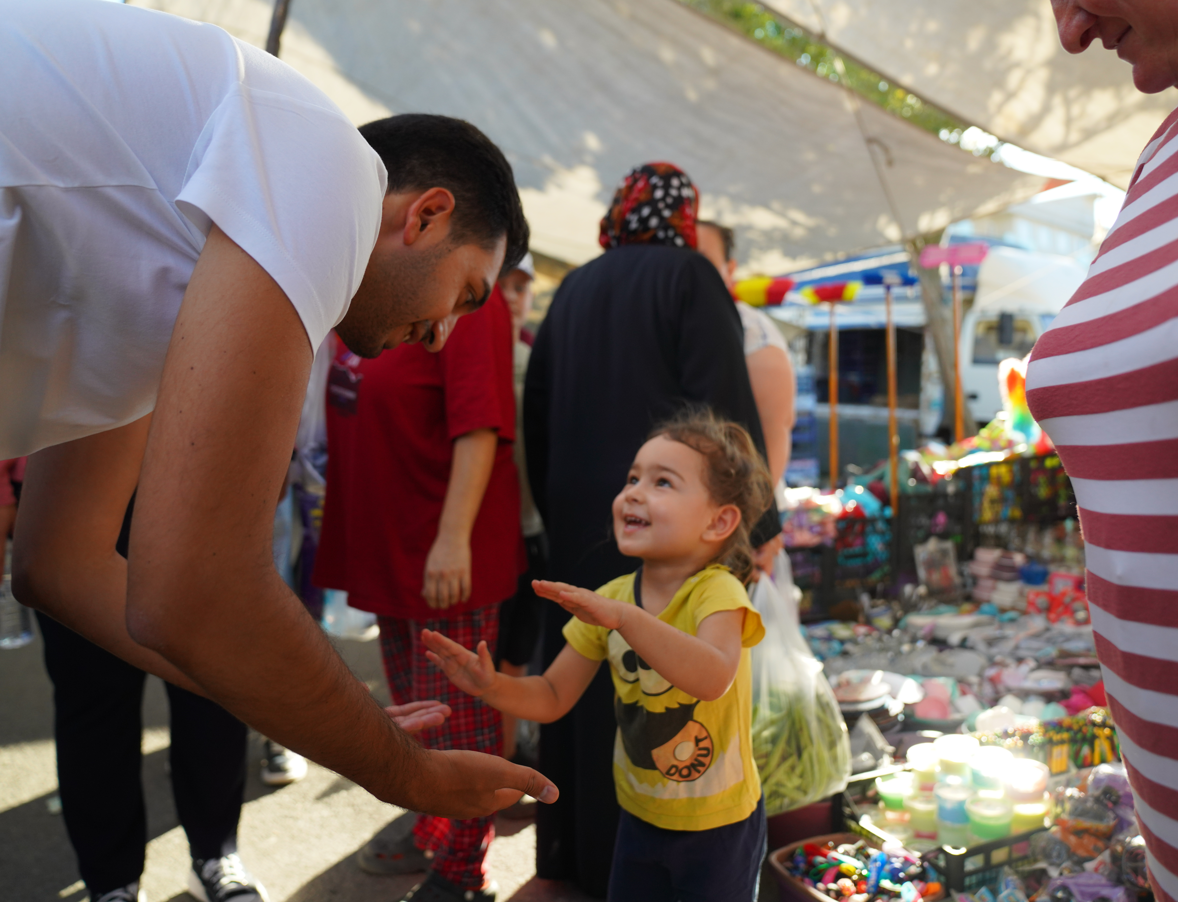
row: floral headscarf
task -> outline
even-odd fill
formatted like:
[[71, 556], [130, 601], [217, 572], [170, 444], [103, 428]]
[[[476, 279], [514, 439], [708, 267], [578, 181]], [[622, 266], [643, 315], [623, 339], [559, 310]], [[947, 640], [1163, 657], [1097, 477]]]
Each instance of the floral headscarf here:
[[606, 250], [626, 244], [651, 244], [695, 248], [697, 244], [696, 229], [698, 195], [689, 177], [681, 170], [670, 163], [656, 162], [637, 167], [628, 173], [616, 191], [607, 214], [601, 221], [599, 242]]

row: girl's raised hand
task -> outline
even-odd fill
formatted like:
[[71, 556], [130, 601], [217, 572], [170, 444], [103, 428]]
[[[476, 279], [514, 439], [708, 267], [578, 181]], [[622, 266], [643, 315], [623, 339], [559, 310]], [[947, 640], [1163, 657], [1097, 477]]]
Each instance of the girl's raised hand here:
[[494, 664], [485, 641], [479, 643], [476, 654], [438, 632], [429, 630], [422, 630], [422, 640], [427, 648], [426, 657], [442, 670], [455, 686], [477, 698], [491, 688], [496, 676]]
[[563, 583], [538, 580], [534, 580], [532, 586], [537, 595], [554, 601], [581, 621], [608, 629], [620, 629], [625, 615], [625, 609], [630, 606], [588, 590]]

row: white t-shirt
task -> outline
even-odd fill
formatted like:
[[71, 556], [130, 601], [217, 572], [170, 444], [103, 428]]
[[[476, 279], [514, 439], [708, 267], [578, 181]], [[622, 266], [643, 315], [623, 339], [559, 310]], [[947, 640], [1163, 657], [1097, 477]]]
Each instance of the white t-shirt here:
[[741, 318], [744, 334], [744, 350], [746, 357], [766, 347], [776, 347], [788, 353], [786, 342], [782, 334], [769, 316], [761, 310], [739, 300], [736, 305]]
[[[215, 27], [157, 12], [93, 0], [0, 0], [0, 460], [130, 423], [153, 409], [167, 346], [181, 300], [213, 222], [274, 277], [299, 313], [313, 349], [343, 316], [363, 276], [378, 231], [387, 178], [382, 162], [343, 114], [322, 92], [288, 66]], [[266, 337], [258, 337], [258, 354], [266, 354]]]

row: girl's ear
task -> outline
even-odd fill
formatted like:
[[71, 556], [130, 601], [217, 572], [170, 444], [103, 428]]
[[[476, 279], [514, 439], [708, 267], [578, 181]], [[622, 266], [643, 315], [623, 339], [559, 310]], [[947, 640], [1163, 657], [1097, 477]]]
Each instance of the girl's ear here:
[[736, 505], [728, 504], [718, 508], [704, 532], [702, 537], [705, 541], [721, 543], [727, 540], [737, 528], [741, 521], [741, 512]]

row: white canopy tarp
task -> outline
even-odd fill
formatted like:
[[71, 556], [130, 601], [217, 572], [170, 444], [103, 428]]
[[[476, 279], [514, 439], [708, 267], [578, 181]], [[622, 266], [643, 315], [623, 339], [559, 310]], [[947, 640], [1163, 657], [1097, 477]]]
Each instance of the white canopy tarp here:
[[1020, 147], [1065, 161], [1124, 188], [1133, 174], [1137, 157], [1160, 123], [1178, 104], [1178, 91], [1170, 89], [1155, 95], [1143, 95], [1134, 88], [1130, 66], [1096, 43], [1083, 54], [1071, 56], [1060, 47], [1050, 0], [762, 0], [768, 6], [888, 78], [968, 122]]
[[[900, 240], [1027, 197], [1042, 181], [965, 153], [670, 0], [292, 0], [280, 56], [320, 86], [358, 123], [395, 112], [420, 111], [450, 114], [473, 121], [501, 146], [513, 164], [538, 251], [577, 264], [597, 254], [597, 224], [620, 177], [635, 164], [670, 159], [689, 173], [701, 191], [704, 213], [737, 228], [740, 260], [751, 270], [783, 272], [828, 256]], [[271, 13], [269, 0], [132, 0], [137, 4], [212, 22], [255, 45], [264, 46]], [[856, 125], [856, 102], [868, 141]]]
[[1057, 315], [1084, 281], [1088, 269], [1084, 265], [1071, 257], [1029, 252], [1019, 249], [996, 246], [991, 248], [978, 268], [977, 286], [974, 302], [976, 309], [997, 312], [1021, 312]]

